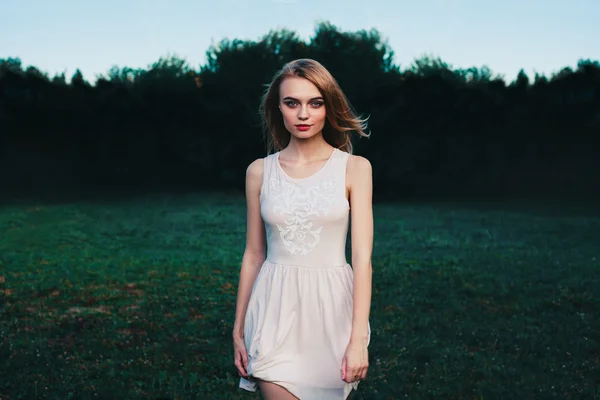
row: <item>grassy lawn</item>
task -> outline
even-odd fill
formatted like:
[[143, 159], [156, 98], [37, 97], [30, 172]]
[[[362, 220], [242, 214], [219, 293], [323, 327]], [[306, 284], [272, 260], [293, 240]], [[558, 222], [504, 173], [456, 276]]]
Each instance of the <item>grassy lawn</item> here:
[[[119, 201], [57, 205], [30, 204], [0, 208], [0, 399], [257, 399], [261, 396], [237, 389], [238, 377], [232, 358], [231, 338], [239, 264], [244, 246], [245, 207], [243, 198], [222, 195], [151, 197]], [[480, 205], [380, 204], [375, 207], [374, 287], [371, 320], [370, 372], [354, 399], [600, 399], [600, 216], [540, 213]]]

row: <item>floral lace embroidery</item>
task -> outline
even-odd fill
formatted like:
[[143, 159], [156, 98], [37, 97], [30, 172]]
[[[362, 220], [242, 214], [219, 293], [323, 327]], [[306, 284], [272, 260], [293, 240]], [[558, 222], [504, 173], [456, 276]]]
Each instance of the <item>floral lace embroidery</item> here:
[[312, 186], [303, 188], [284, 180], [270, 179], [270, 185], [274, 206], [274, 211], [285, 216], [284, 225], [277, 224], [282, 241], [289, 252], [293, 255], [306, 255], [315, 248], [319, 241], [323, 226], [314, 226], [310, 216], [326, 216], [331, 205], [334, 201], [338, 185], [335, 179], [324, 180]]

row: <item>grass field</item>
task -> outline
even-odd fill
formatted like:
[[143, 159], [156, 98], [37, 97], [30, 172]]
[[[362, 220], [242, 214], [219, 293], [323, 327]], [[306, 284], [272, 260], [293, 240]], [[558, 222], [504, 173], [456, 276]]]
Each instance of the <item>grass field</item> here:
[[[32, 204], [2, 207], [0, 214], [0, 399], [257, 399], [261, 396], [237, 389], [238, 377], [233, 361], [231, 337], [239, 266], [244, 245], [245, 211], [243, 198], [221, 195], [152, 197], [107, 202], [54, 205]], [[600, 217], [571, 214], [536, 213], [497, 206], [415, 204], [375, 205], [374, 285], [371, 318], [370, 370], [353, 399], [600, 399]]]

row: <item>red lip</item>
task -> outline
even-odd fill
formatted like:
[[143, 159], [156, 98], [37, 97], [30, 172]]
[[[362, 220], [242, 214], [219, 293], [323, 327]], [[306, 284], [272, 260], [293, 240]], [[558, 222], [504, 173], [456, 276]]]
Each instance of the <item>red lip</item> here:
[[312, 125], [301, 124], [299, 124], [295, 126], [299, 127], [309, 127]]

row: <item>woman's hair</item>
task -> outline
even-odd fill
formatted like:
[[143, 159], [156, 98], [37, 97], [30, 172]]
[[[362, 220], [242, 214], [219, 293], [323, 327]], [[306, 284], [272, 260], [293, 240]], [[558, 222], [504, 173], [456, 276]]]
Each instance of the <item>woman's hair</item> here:
[[285, 127], [279, 107], [280, 95], [280, 86], [284, 79], [291, 77], [298, 77], [305, 78], [316, 86], [322, 95], [326, 109], [326, 120], [323, 129], [323, 136], [327, 143], [343, 151], [352, 153], [351, 133], [354, 132], [361, 136], [368, 137], [369, 135], [365, 133], [366, 125], [366, 120], [358, 118], [336, 80], [323, 65], [313, 59], [297, 59], [286, 64], [275, 75], [263, 96], [260, 106], [260, 111], [263, 121], [263, 128], [267, 141], [268, 153], [281, 150], [289, 144], [291, 135]]

